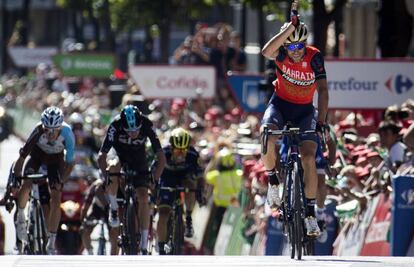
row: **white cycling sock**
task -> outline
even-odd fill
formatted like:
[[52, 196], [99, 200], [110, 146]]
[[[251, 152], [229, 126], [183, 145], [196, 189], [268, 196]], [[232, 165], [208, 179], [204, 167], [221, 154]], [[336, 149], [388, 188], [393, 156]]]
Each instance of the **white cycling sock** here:
[[54, 248], [55, 247], [56, 233], [49, 232], [49, 239], [47, 245], [47, 247], [52, 248]]
[[141, 230], [141, 250], [147, 249], [148, 243], [148, 235], [149, 231], [147, 230]]
[[25, 214], [24, 210], [26, 209], [22, 208], [18, 208], [17, 217], [18, 221], [25, 221]]
[[116, 198], [116, 196], [114, 195], [109, 195], [108, 193], [108, 197], [110, 204], [111, 211], [112, 210], [118, 210], [118, 204]]

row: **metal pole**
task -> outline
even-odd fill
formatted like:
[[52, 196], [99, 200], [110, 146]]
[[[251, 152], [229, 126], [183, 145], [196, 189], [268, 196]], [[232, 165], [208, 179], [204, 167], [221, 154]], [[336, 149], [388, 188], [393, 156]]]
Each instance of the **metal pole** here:
[[6, 4], [6, 0], [1, 0], [1, 15], [0, 26], [1, 24], [0, 31], [0, 44], [2, 44], [2, 46], [0, 50], [0, 74], [3, 74], [5, 71], [5, 58], [6, 56], [5, 51], [6, 43], [5, 45], [6, 35], [6, 29], [5, 25], [6, 19], [6, 13], [5, 8]]

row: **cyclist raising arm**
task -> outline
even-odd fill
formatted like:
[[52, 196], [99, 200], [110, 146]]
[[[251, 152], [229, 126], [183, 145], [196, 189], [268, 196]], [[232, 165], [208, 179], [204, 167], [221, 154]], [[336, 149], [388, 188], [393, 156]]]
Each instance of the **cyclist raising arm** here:
[[[271, 129], [275, 130], [283, 128], [287, 121], [291, 121], [293, 127], [298, 127], [303, 131], [307, 130], [320, 129], [325, 123], [328, 106], [328, 93], [326, 75], [323, 57], [319, 50], [311, 46], [306, 45], [308, 30], [305, 24], [300, 23], [296, 9], [292, 7], [291, 21], [283, 25], [280, 32], [267, 43], [262, 50], [262, 54], [267, 58], [275, 60], [277, 80], [274, 82], [275, 90], [264, 114], [261, 126], [267, 125]], [[306, 216], [305, 222], [308, 236], [318, 236], [320, 231], [316, 221], [314, 209], [317, 189], [317, 175], [315, 163], [316, 143], [317, 139], [315, 135], [308, 134], [300, 136], [300, 151], [305, 180], [305, 194], [307, 199]], [[279, 183], [278, 174], [275, 169], [277, 152], [275, 148], [277, 137], [270, 135], [266, 154], [261, 156], [269, 176], [268, 202], [271, 207], [280, 205], [280, 201], [278, 187]], [[314, 117], [313, 94], [318, 89], [318, 110], [317, 121]]]
[[[56, 254], [55, 243], [57, 229], [60, 221], [60, 215], [61, 191], [63, 183], [66, 181], [73, 168], [74, 150], [74, 135], [69, 125], [63, 121], [64, 117], [63, 112], [57, 107], [52, 106], [44, 110], [41, 116], [41, 121], [37, 125], [24, 145], [20, 150], [20, 156], [16, 162], [13, 171], [17, 177], [21, 176], [23, 167], [23, 175], [36, 173], [43, 164], [47, 166], [49, 188], [51, 192], [50, 207], [49, 217], [47, 223], [49, 234], [49, 239], [47, 245], [47, 250], [48, 254]], [[24, 180], [18, 195], [18, 207], [16, 229], [19, 240], [27, 240], [26, 225], [24, 210], [28, 200], [32, 182], [28, 180]]]
[[[110, 125], [98, 156], [98, 164], [102, 173], [106, 173], [107, 165], [107, 154], [113, 146], [120, 160], [120, 164], [124, 169], [127, 164], [129, 169], [138, 173], [133, 178], [139, 205], [138, 215], [140, 219], [141, 244], [141, 248], [146, 248], [147, 246], [150, 212], [148, 200], [148, 189], [150, 185], [150, 174], [142, 175], [148, 172], [148, 166], [145, 149], [145, 144], [148, 137], [158, 162], [153, 172], [153, 177], [157, 183], [165, 165], [166, 159], [158, 138], [152, 127], [152, 123], [147, 117], [143, 116], [137, 107], [132, 105], [127, 105], [122, 109], [121, 114], [116, 117]], [[109, 217], [109, 223], [111, 227], [115, 227], [119, 226], [119, 220], [117, 212], [118, 206], [116, 199], [116, 195], [118, 188], [118, 182], [116, 177], [106, 178], [111, 179], [107, 191], [111, 211]]]

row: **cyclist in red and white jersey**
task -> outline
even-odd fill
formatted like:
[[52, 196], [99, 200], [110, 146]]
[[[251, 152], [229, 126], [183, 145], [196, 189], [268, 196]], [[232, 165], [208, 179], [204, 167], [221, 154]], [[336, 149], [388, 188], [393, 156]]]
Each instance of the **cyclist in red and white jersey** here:
[[[308, 34], [308, 30], [305, 24], [300, 22], [298, 12], [292, 8], [291, 21], [283, 25], [279, 33], [266, 43], [261, 53], [267, 58], [275, 60], [277, 80], [274, 82], [275, 90], [266, 110], [262, 122], [262, 130], [264, 125], [274, 130], [283, 128], [287, 121], [291, 122], [293, 127], [299, 127], [302, 131], [315, 129], [320, 130], [325, 123], [328, 106], [328, 93], [326, 75], [323, 57], [319, 50], [306, 44]], [[302, 134], [300, 138], [300, 146], [301, 162], [304, 170], [305, 192], [307, 202], [305, 223], [308, 236], [320, 236], [320, 231], [315, 218], [315, 206], [317, 190], [317, 175], [315, 163], [315, 155], [317, 147], [316, 136], [311, 134]], [[276, 170], [276, 153], [275, 144], [278, 138], [270, 135], [266, 154], [262, 155], [262, 159], [269, 176], [269, 186], [267, 198], [269, 205], [273, 207], [280, 205], [278, 174]], [[316, 90], [318, 91], [318, 114], [315, 120], [315, 109], [313, 105], [313, 97]]]

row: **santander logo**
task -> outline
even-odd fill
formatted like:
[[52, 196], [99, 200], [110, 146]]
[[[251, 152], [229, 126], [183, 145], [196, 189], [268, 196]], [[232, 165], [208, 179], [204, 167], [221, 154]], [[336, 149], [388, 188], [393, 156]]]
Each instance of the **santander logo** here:
[[195, 77], [190, 78], [182, 76], [173, 78], [165, 76], [160, 76], [156, 81], [156, 86], [160, 89], [189, 89], [193, 90], [197, 88], [206, 89], [207, 89], [208, 85], [208, 83], [206, 80]]

